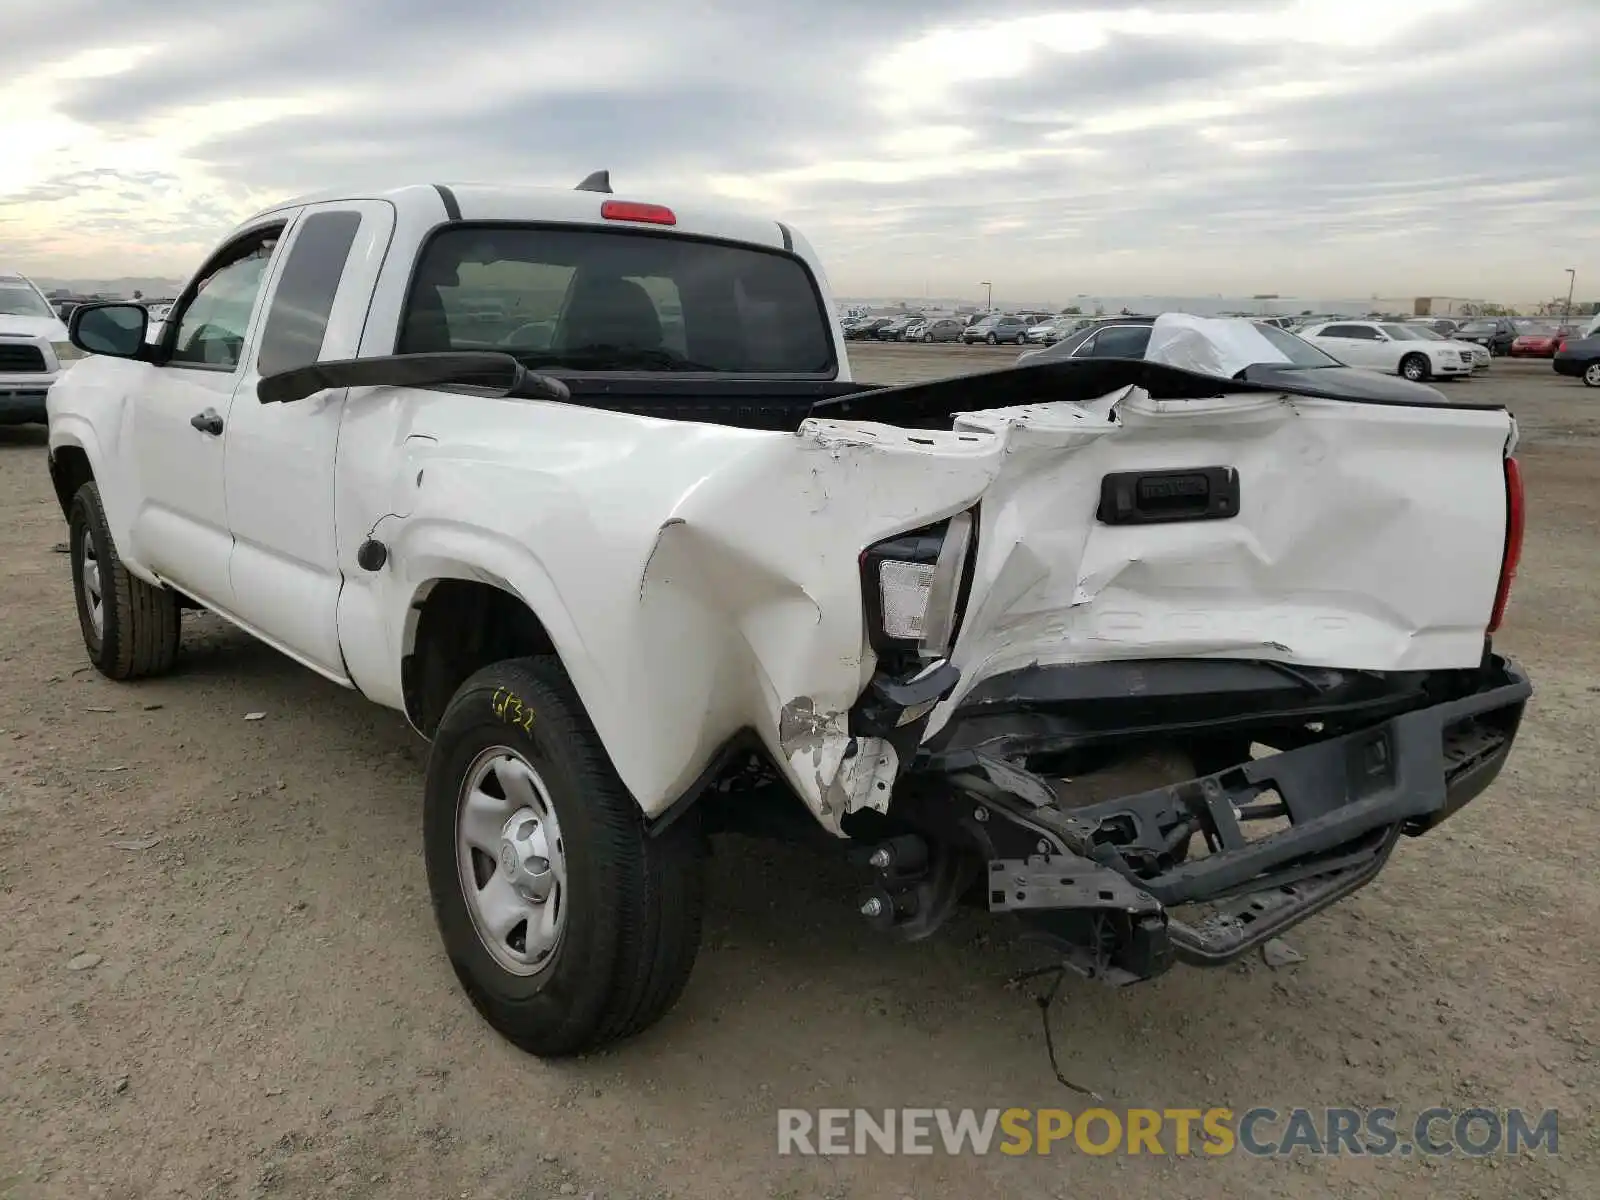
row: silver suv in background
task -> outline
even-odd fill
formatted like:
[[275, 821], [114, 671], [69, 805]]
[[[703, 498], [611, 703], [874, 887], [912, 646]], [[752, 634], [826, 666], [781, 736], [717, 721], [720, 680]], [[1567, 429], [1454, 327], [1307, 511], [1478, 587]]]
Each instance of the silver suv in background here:
[[983, 342], [992, 345], [1004, 343], [1024, 345], [1030, 325], [1023, 317], [1012, 315], [991, 315], [978, 320], [962, 331], [961, 339], [964, 344]]

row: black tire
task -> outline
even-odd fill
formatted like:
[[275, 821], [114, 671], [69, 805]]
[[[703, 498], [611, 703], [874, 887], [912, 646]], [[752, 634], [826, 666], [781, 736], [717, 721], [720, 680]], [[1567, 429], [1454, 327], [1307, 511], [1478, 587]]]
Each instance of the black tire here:
[[1404, 356], [1399, 365], [1399, 374], [1408, 380], [1414, 382], [1423, 382], [1429, 379], [1431, 374], [1429, 364], [1425, 355], [1415, 353]]
[[[655, 837], [648, 836], [637, 804], [617, 776], [565, 673], [553, 656], [499, 662], [472, 675], [450, 700], [435, 734], [428, 759], [424, 801], [424, 854], [436, 920], [451, 965], [474, 1006], [493, 1028], [526, 1052], [550, 1058], [583, 1054], [638, 1033], [665, 1015], [682, 995], [698, 951], [705, 892], [705, 841], [692, 811]], [[561, 932], [548, 964], [532, 977], [517, 974], [498, 963], [480, 936], [468, 906], [457, 858], [457, 813], [472, 764], [495, 746], [510, 748], [538, 772], [557, 816], [568, 881]], [[515, 697], [516, 724], [496, 712], [496, 698]]]
[[1585, 364], [1581, 379], [1586, 386], [1600, 388], [1600, 359], [1590, 361]]
[[[181, 609], [177, 595], [168, 589], [154, 586], [130, 574], [121, 561], [107, 523], [96, 482], [85, 482], [75, 494], [69, 512], [69, 553], [74, 596], [84, 643], [92, 665], [104, 675], [115, 680], [130, 680], [165, 673], [175, 664], [180, 645]], [[85, 581], [89, 550], [98, 569], [100, 626], [97, 630]]]
[[994, 346], [998, 344], [998, 337], [992, 332], [987, 334], [985, 340], [989, 346]]

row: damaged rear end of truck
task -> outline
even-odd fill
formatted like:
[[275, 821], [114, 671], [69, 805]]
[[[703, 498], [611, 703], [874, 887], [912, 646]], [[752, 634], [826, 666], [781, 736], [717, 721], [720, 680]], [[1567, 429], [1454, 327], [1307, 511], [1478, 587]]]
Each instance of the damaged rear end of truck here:
[[[829, 460], [818, 488], [861, 508], [865, 522], [900, 506], [906, 528], [859, 548], [866, 687], [841, 715], [806, 694], [776, 712], [774, 757], [814, 817], [848, 839], [868, 878], [858, 906], [870, 924], [899, 939], [925, 938], [965, 900], [1017, 918], [1082, 974], [1120, 985], [1152, 978], [1176, 963], [1225, 964], [1372, 881], [1404, 838], [1426, 834], [1483, 792], [1504, 766], [1532, 688], [1526, 673], [1492, 648], [1521, 554], [1524, 500], [1513, 418], [1501, 407], [1384, 401], [1320, 394], [1312, 371], [1291, 391], [1212, 378], [1149, 362], [1062, 363], [845, 397], [819, 405], [797, 436]], [[734, 829], [759, 806], [734, 786], [706, 806]], [[943, 481], [963, 499], [933, 520], [918, 519]], [[1052, 397], [962, 413], [962, 402]], [[906, 483], [905, 461], [919, 462], [929, 495]]]

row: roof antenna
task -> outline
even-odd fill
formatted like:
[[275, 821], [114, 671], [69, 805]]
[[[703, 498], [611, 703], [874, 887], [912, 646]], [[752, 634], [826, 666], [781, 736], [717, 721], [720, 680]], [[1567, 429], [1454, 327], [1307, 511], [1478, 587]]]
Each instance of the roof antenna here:
[[595, 192], [611, 194], [613, 190], [611, 186], [608, 170], [598, 170], [589, 175], [574, 189], [580, 191]]

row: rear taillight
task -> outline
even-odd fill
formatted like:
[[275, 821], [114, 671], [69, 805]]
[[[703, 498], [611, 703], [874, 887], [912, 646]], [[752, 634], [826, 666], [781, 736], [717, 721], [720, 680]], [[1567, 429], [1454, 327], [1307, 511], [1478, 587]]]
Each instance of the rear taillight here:
[[1505, 541], [1499, 583], [1488, 627], [1489, 632], [1495, 632], [1502, 623], [1510, 592], [1520, 562], [1525, 530], [1525, 492], [1519, 464], [1515, 458], [1507, 456], [1504, 461], [1507, 513]]
[[601, 207], [601, 214], [604, 219], [668, 225], [676, 225], [676, 217], [671, 209], [661, 205], [621, 201], [605, 201]]
[[912, 531], [867, 547], [860, 557], [869, 638], [878, 654], [914, 661], [934, 661], [949, 655], [959, 629], [960, 615], [971, 580], [970, 568], [976, 535], [975, 512], [963, 512], [935, 525]]

